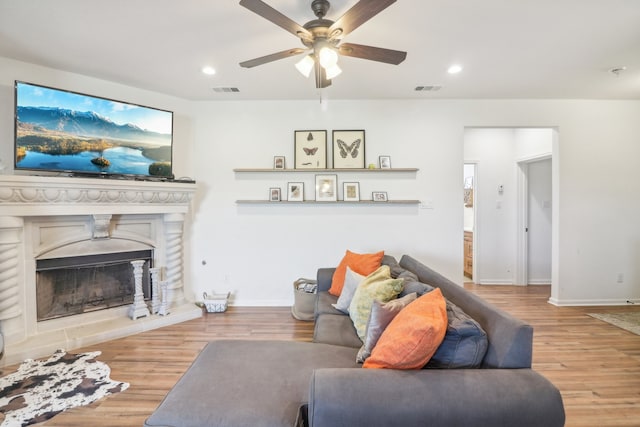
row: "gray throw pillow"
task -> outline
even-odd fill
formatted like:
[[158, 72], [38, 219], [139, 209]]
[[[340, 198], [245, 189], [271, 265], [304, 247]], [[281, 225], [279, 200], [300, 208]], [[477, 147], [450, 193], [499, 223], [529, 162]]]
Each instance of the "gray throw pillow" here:
[[373, 349], [384, 331], [389, 324], [402, 309], [417, 298], [417, 293], [412, 293], [400, 298], [384, 303], [377, 301], [373, 301], [371, 312], [367, 324], [364, 344], [360, 349], [356, 357], [357, 363], [362, 363], [370, 356]]
[[433, 286], [420, 282], [416, 280], [406, 279], [404, 288], [400, 296], [401, 297], [408, 294], [415, 292], [419, 297], [435, 289]]
[[349, 314], [349, 306], [358, 285], [364, 280], [366, 276], [361, 275], [353, 271], [347, 266], [346, 268], [345, 279], [343, 289], [336, 303], [331, 305], [336, 309], [346, 314]]

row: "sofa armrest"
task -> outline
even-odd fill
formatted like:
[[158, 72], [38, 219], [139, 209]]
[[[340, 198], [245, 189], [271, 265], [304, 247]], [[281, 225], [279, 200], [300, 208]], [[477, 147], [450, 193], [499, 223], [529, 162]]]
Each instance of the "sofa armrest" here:
[[334, 272], [335, 272], [335, 268], [319, 268], [317, 271], [317, 286], [318, 292], [327, 291], [330, 289]]
[[411, 427], [438, 426], [457, 426], [492, 427], [500, 425], [509, 426], [564, 426], [565, 415], [561, 396], [557, 388], [541, 375], [529, 369], [495, 369], [423, 370], [402, 371], [396, 370], [352, 369], [317, 369], [312, 375], [308, 413], [309, 427], [362, 426], [381, 426], [399, 425]]

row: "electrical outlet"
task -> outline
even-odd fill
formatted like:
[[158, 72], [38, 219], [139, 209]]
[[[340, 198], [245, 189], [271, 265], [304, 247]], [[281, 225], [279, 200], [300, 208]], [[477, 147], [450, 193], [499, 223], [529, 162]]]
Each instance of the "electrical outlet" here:
[[623, 273], [618, 273], [617, 278], [617, 283], [623, 283], [624, 281], [624, 277]]

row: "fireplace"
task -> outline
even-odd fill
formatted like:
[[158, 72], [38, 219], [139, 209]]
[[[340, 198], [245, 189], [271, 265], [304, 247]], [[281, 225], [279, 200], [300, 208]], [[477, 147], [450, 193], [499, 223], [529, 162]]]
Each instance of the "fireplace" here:
[[[43, 357], [58, 349], [73, 349], [200, 317], [203, 311], [185, 297], [183, 235], [195, 187], [194, 183], [137, 181], [51, 176], [0, 175], [0, 328], [5, 340], [5, 354], [0, 360], [0, 366], [16, 363], [28, 358]], [[160, 271], [159, 282], [163, 283], [163, 315], [150, 313], [143, 316], [129, 316], [129, 309], [138, 303], [144, 305], [145, 301], [133, 294], [134, 281], [132, 259], [145, 260], [143, 272], [144, 299], [152, 298], [149, 281], [149, 268]]]
[[151, 250], [140, 251], [92, 255], [36, 260], [36, 301], [38, 322], [131, 304], [134, 296], [135, 286], [131, 263], [134, 259], [146, 261], [143, 268], [142, 284], [145, 301], [152, 297], [148, 269], [152, 267], [153, 254]]

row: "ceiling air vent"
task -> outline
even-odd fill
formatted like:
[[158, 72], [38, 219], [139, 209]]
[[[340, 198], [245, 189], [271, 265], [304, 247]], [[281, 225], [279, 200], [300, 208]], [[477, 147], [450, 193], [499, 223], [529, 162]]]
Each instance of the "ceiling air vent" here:
[[234, 87], [214, 87], [213, 90], [218, 93], [236, 93], [241, 91], [238, 88]]
[[433, 92], [438, 91], [443, 87], [439, 85], [431, 85], [429, 86], [417, 86], [415, 89], [415, 91], [429, 91]]

